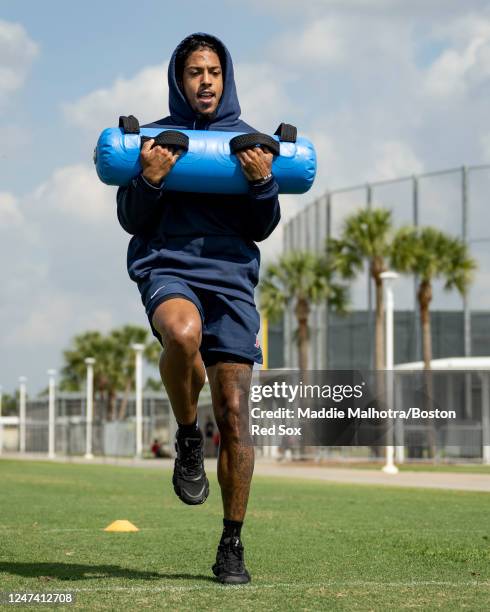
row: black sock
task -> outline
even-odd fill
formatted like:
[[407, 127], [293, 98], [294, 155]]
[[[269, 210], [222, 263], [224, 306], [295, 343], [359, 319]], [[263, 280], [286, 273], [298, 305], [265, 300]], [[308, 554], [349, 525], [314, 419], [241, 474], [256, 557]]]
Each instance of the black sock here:
[[178, 424], [178, 430], [177, 434], [179, 438], [191, 436], [196, 434], [201, 433], [198, 425], [197, 418], [190, 424]]
[[223, 520], [224, 530], [223, 528], [222, 540], [229, 537], [236, 537], [240, 538], [243, 521], [237, 521], [229, 520], [224, 518]]

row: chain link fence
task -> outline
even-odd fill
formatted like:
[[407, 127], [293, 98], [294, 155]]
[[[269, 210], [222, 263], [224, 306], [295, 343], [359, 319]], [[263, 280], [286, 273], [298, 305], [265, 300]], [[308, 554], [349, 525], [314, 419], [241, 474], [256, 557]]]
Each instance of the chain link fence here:
[[[94, 417], [92, 423], [92, 453], [97, 456], [132, 457], [136, 455], [136, 402], [134, 394], [116, 396], [114, 413], [120, 417], [115, 420], [107, 420], [107, 402], [94, 398]], [[55, 453], [61, 455], [84, 455], [86, 451], [87, 420], [86, 415], [86, 396], [81, 393], [58, 392], [55, 401]], [[145, 392], [143, 400], [143, 454], [147, 456], [151, 455], [151, 447], [155, 438], [159, 442], [164, 456], [173, 456], [173, 448], [176, 425], [169, 401], [161, 392]], [[47, 396], [28, 399], [26, 403], [25, 436], [25, 452], [47, 454], [49, 449], [49, 401]], [[7, 452], [17, 452], [20, 447], [20, 419], [16, 417], [3, 417], [2, 435], [0, 439], [0, 450]], [[209, 392], [202, 395], [199, 410], [199, 419], [202, 426], [213, 414]]]
[[[443, 357], [452, 355], [490, 355], [490, 229], [485, 222], [490, 188], [490, 165], [457, 168], [359, 185], [330, 191], [307, 206], [286, 224], [284, 230], [284, 254], [301, 249], [322, 253], [328, 237], [339, 237], [345, 217], [363, 208], [386, 208], [392, 211], [394, 228], [409, 224], [420, 226], [432, 225], [465, 241], [478, 266], [472, 286], [466, 298], [461, 298], [456, 292], [446, 293], [440, 281], [434, 282], [431, 309], [435, 314], [435, 338], [444, 338], [450, 329], [455, 339], [444, 346], [435, 346], [434, 357]], [[313, 308], [311, 319], [310, 367], [317, 369], [333, 369], [357, 367], [373, 368], [374, 326], [374, 296], [367, 269], [351, 285], [351, 314], [344, 318], [329, 314], [325, 303]], [[397, 314], [396, 329], [396, 344], [404, 343], [403, 360], [414, 361], [421, 359], [421, 340], [416, 299], [416, 285], [413, 278], [401, 277], [396, 281], [395, 294]], [[291, 306], [284, 316], [284, 330], [283, 365], [288, 368], [297, 367], [298, 359], [294, 341], [295, 321]], [[349, 353], [348, 344], [355, 344], [355, 358], [362, 363], [347, 363], [345, 357]], [[445, 330], [438, 335], [437, 325]]]
[[[283, 250], [285, 254], [302, 249], [323, 254], [328, 237], [339, 237], [346, 217], [363, 208], [385, 208], [391, 210], [394, 229], [405, 225], [432, 226], [462, 239], [467, 245], [478, 266], [473, 283], [466, 297], [462, 298], [457, 292], [445, 293], [441, 281], [434, 282], [431, 308], [433, 359], [455, 356], [490, 356], [490, 230], [486, 222], [490, 181], [490, 165], [455, 168], [358, 185], [330, 191], [307, 206], [285, 225]], [[310, 319], [309, 368], [319, 370], [372, 369], [374, 364], [374, 299], [373, 288], [367, 267], [350, 286], [351, 309], [347, 317], [329, 313], [327, 303], [313, 306]], [[440, 431], [440, 443], [446, 449], [443, 454], [448, 459], [486, 460], [483, 431], [487, 427], [482, 420], [482, 406], [488, 406], [488, 385], [481, 383], [476, 375], [469, 379], [466, 373], [465, 393], [458, 397], [461, 415], [448, 431]], [[422, 360], [422, 350], [415, 278], [401, 275], [395, 284], [395, 363], [416, 362]], [[273, 357], [274, 365], [288, 368], [298, 368], [298, 355], [295, 341], [296, 323], [292, 304], [285, 313], [283, 325], [274, 329], [276, 344], [282, 338], [282, 355]], [[406, 427], [405, 443], [408, 456], [414, 459], [428, 457], [427, 428], [413, 424]], [[344, 459], [372, 458], [378, 455], [372, 448], [314, 448], [312, 456]]]

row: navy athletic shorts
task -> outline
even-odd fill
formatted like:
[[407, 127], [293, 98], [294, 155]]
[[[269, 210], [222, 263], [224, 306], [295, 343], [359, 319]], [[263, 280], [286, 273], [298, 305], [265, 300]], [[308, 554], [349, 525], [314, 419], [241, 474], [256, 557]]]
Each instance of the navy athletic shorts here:
[[190, 300], [197, 308], [201, 316], [202, 326], [202, 340], [200, 350], [203, 361], [206, 367], [213, 365], [219, 361], [246, 363], [262, 363], [262, 353], [258, 338], [260, 318], [255, 305], [235, 297], [219, 293], [218, 288], [211, 290], [190, 286], [186, 281], [177, 277], [164, 275], [155, 276], [151, 275], [150, 279], [138, 284], [142, 299], [154, 336], [162, 343], [161, 337], [152, 324], [152, 319], [156, 309], [161, 303], [173, 297], [178, 297]]

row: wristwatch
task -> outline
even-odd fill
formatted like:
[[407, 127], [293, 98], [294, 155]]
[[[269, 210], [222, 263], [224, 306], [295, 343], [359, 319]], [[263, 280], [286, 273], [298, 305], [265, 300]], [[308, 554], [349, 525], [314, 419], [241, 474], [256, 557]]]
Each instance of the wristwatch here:
[[254, 186], [259, 186], [264, 184], [269, 181], [272, 177], [272, 173], [269, 173], [268, 175], [257, 180], [251, 181], [251, 184]]

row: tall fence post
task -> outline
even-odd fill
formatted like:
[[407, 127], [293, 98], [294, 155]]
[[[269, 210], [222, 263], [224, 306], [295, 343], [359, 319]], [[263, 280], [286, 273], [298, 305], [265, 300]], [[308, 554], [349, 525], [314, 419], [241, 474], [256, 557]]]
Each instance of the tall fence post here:
[[[323, 309], [323, 304], [319, 303], [313, 306], [315, 332], [312, 339], [313, 357], [313, 368], [317, 370], [321, 369], [321, 358], [324, 330], [322, 317]], [[321, 245], [320, 209], [322, 200], [321, 198], [317, 198], [314, 202], [314, 250], [316, 255], [321, 256], [325, 249], [325, 245]]]
[[[468, 247], [468, 170], [466, 166], [462, 166], [461, 171], [461, 187], [462, 219], [462, 240]], [[472, 351], [471, 343], [471, 314], [468, 293], [463, 294], [463, 329], [464, 357], [470, 356]], [[472, 378], [471, 374], [465, 374], [465, 404], [464, 408], [467, 418], [471, 418], [473, 413], [472, 406]]]
[[[329, 369], [331, 361], [330, 356], [330, 314], [329, 303], [327, 299], [325, 302], [324, 321], [325, 330], [324, 345], [324, 349], [327, 358], [322, 362], [322, 369]], [[326, 236], [327, 242], [332, 236], [332, 194], [328, 191], [326, 202]]]
[[143, 360], [143, 356], [144, 344], [133, 344], [132, 347], [135, 352], [135, 379], [136, 387], [135, 391], [136, 397], [136, 457], [141, 458], [143, 453], [143, 427], [142, 429], [143, 421], [143, 376], [142, 372]]
[[[418, 361], [421, 356], [421, 330], [419, 322], [418, 297], [418, 291], [419, 279], [416, 274], [414, 277], [414, 303], [413, 310], [414, 332], [414, 350], [413, 361]], [[413, 224], [417, 228], [419, 224], [419, 183], [418, 178], [415, 174], [412, 178], [412, 188]]]
[[86, 446], [85, 459], [93, 459], [92, 445], [93, 415], [93, 383], [95, 358], [90, 357], [85, 359], [85, 363], [87, 368], [86, 379]]
[[[462, 241], [468, 246], [468, 170], [466, 166], [463, 166], [461, 170], [462, 174]], [[464, 356], [466, 357], [471, 356], [472, 351], [471, 344], [471, 314], [468, 295], [465, 293], [463, 297], [464, 329]]]
[[481, 408], [482, 430], [482, 460], [485, 465], [490, 465], [490, 386], [489, 382], [490, 372], [480, 372], [481, 386], [481, 393], [482, 403]]
[[[284, 319], [285, 323], [285, 331], [284, 335], [285, 345], [285, 361], [284, 365], [288, 368], [292, 368], [294, 364], [294, 353], [293, 330], [293, 325], [294, 317], [292, 304], [288, 303], [285, 310], [285, 315]], [[297, 246], [295, 242], [295, 225], [291, 219], [287, 224], [284, 236], [284, 254], [288, 253], [292, 251], [297, 250]]]
[[56, 425], [55, 404], [55, 382], [56, 370], [50, 369], [47, 373], [49, 378], [48, 389], [48, 457], [52, 459], [55, 458], [55, 429]]
[[27, 379], [24, 375], [19, 378], [19, 449], [21, 453], [25, 453], [26, 449], [26, 385]]
[[[398, 277], [397, 273], [390, 271], [385, 271], [380, 275], [384, 282], [386, 307], [385, 310], [385, 357], [386, 379], [387, 409], [393, 409], [394, 399], [394, 300], [393, 283]], [[399, 473], [394, 461], [395, 450], [393, 444], [393, 432], [394, 420], [388, 419], [387, 433], [390, 438], [389, 443], [386, 447], [386, 463], [382, 469], [384, 473], [393, 474]]]
[[[371, 369], [374, 369], [374, 353], [372, 349], [373, 347], [374, 333], [373, 310], [373, 296], [371, 278], [371, 271], [368, 265], [367, 274], [367, 299], [368, 305], [367, 309], [368, 335], [369, 350]], [[366, 184], [366, 207], [368, 211], [372, 210], [372, 188], [371, 184]]]

